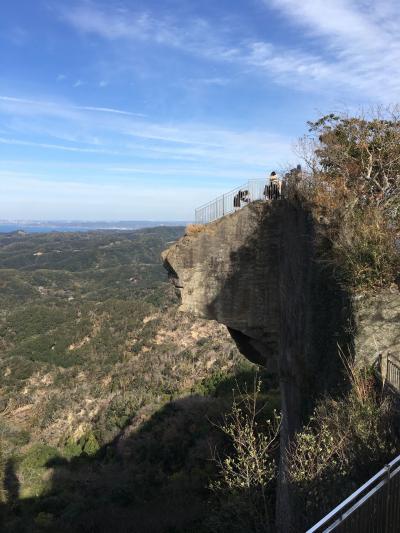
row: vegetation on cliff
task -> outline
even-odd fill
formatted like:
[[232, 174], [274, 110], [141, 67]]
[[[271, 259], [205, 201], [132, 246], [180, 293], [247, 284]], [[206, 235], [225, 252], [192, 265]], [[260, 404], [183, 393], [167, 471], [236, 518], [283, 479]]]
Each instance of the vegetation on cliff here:
[[[176, 293], [168, 282], [160, 261], [160, 252], [183, 233], [183, 228], [158, 228], [129, 232], [102, 232], [36, 235], [11, 234], [0, 236], [0, 297], [2, 308], [0, 319], [0, 406], [0, 511], [3, 531], [126, 531], [134, 527], [136, 531], [182, 531], [191, 527], [200, 531], [208, 514], [209, 482], [218, 472], [209, 452], [217, 446], [222, 450], [227, 443], [215, 426], [230, 407], [234, 384], [253, 380], [253, 366], [244, 362], [224, 326], [178, 313]], [[277, 392], [273, 404], [278, 407]]]
[[289, 466], [290, 478], [295, 488], [298, 501], [298, 519], [305, 527], [315, 523], [378, 471], [394, 457], [400, 444], [400, 436], [397, 429], [399, 414], [398, 407], [391, 396], [384, 395], [381, 387], [371, 369], [359, 367], [352, 363], [346, 362], [350, 388], [346, 393], [333, 397], [327, 397], [319, 400], [307, 424], [296, 436], [290, 447], [290, 461]]
[[272, 530], [275, 519], [275, 499], [279, 442], [280, 419], [269, 396], [262, 395], [262, 381], [256, 378], [252, 388], [243, 390], [237, 386], [231, 412], [225, 416], [223, 424], [218, 426], [230, 444], [222, 458], [218, 451], [213, 456], [218, 468], [218, 476], [210, 483], [214, 498], [213, 507], [208, 523], [211, 531], [218, 532], [230, 531], [239, 533], [244, 531], [259, 532]]
[[323, 236], [330, 243], [323, 259], [334, 269], [337, 276], [349, 287], [366, 290], [387, 286], [397, 281], [400, 270], [399, 247], [400, 223], [400, 118], [396, 109], [386, 109], [367, 116], [328, 115], [310, 124], [309, 134], [300, 141], [300, 152], [307, 165], [303, 183], [293, 184], [311, 202]]

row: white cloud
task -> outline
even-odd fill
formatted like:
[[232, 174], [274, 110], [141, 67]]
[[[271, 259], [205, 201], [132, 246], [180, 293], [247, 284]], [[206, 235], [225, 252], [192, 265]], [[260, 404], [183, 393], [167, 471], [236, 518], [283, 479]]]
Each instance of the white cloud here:
[[302, 0], [269, 0], [265, 2], [268, 7], [272, 6], [286, 17], [295, 26], [307, 32], [303, 37], [302, 48], [308, 44], [304, 37], [313, 38], [314, 44], [320, 48], [320, 58], [317, 67], [317, 71], [321, 69], [325, 73], [324, 82], [350, 89], [356, 97], [360, 97], [360, 89], [367, 96], [381, 102], [398, 100], [400, 85], [400, 13], [397, 0], [381, 0], [377, 3], [370, 0]]
[[88, 153], [103, 154], [114, 155], [118, 155], [119, 152], [115, 152], [115, 151], [81, 147], [61, 145], [57, 144], [45, 143], [15, 139], [0, 137], [0, 144], [3, 144], [19, 146], [23, 146], [40, 148], [65, 151], [71, 152]]
[[310, 84], [316, 82], [328, 82], [332, 73], [332, 69], [322, 60], [316, 56], [298, 51], [279, 49], [273, 46], [269, 43], [261, 42], [254, 42], [249, 44], [247, 53], [244, 53], [242, 57], [243, 62], [262, 69], [266, 72], [273, 73], [274, 77], [277, 81], [285, 81], [287, 82], [303, 78], [305, 83]]
[[[58, 103], [49, 101], [35, 100], [10, 96], [0, 95], [0, 102], [7, 104], [13, 105], [12, 112], [21, 113], [29, 112], [47, 114], [45, 113], [65, 115], [74, 110], [83, 111], [91, 111], [101, 113], [107, 113], [119, 115], [142, 117], [146, 115], [138, 113], [107, 107], [85, 106], [70, 105], [64, 102]], [[7, 111], [7, 108], [3, 107], [3, 111]]]
[[[255, 39], [250, 36], [238, 40], [236, 36], [201, 19], [187, 19], [181, 22], [171, 18], [154, 17], [150, 11], [119, 11], [115, 9], [100, 10], [95, 4], [86, 2], [64, 11], [62, 15], [67, 22], [83, 33], [93, 34], [111, 41], [126, 41], [141, 40], [181, 49], [185, 52], [216, 62], [229, 63], [238, 67], [246, 67], [262, 73], [274, 81], [313, 91], [332, 90], [338, 95], [342, 94], [356, 99], [360, 97], [360, 90], [365, 98], [383, 102], [397, 99], [400, 87], [400, 11], [396, 0], [303, 0], [263, 0], [266, 6], [279, 12], [299, 31], [297, 46], [279, 46], [266, 40]], [[310, 54], [310, 49], [317, 50]]]
[[141, 113], [129, 112], [129, 111], [112, 108], [105, 107], [85, 106], [74, 106], [75, 109], [78, 109], [86, 111], [93, 111], [101, 113], [109, 113], [119, 115], [131, 116], [136, 117], [145, 117], [145, 114]]
[[227, 85], [231, 82], [230, 78], [225, 77], [221, 77], [215, 76], [215, 77], [193, 78], [188, 79], [187, 82], [189, 84], [195, 85], [195, 86], [199, 85], [212, 86], [218, 86], [223, 87]]
[[[108, 40], [125, 39], [132, 39], [151, 40], [161, 44], [167, 44], [171, 46], [180, 46], [184, 37], [181, 30], [173, 23], [171, 19], [162, 19], [159, 17], [153, 17], [148, 11], [133, 11], [113, 9], [103, 10], [91, 3], [85, 3], [73, 7], [68, 5], [68, 9], [61, 10], [61, 15], [64, 20], [68, 22], [81, 32], [97, 35]], [[192, 28], [193, 31], [199, 23]]]
[[[178, 121], [174, 123], [163, 124], [135, 114], [116, 109], [90, 106], [81, 106], [6, 96], [0, 96], [0, 112], [10, 117], [9, 133], [0, 139], [0, 143], [27, 146], [70, 152], [92, 153], [141, 158], [172, 160], [209, 162], [211, 168], [226, 168], [226, 173], [234, 165], [240, 165], [239, 170], [245, 174], [245, 168], [254, 170], [269, 162], [275, 166], [279, 162], [286, 164], [291, 157], [291, 139], [267, 130], [235, 129], [220, 128], [218, 125]], [[24, 138], [30, 132], [36, 136], [34, 141]], [[54, 142], [55, 138], [64, 140], [64, 143]], [[65, 140], [74, 145], [65, 144]], [[3, 124], [8, 125], [4, 119]]]

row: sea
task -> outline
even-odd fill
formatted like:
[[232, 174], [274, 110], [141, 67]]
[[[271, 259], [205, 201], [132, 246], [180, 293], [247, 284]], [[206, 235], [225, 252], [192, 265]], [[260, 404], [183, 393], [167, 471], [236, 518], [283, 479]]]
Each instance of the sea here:
[[0, 233], [7, 233], [19, 231], [22, 231], [26, 233], [37, 233], [60, 232], [81, 232], [88, 231], [88, 228], [71, 226], [34, 226], [15, 224], [0, 224]]
[[101, 230], [106, 230], [129, 231], [146, 228], [161, 226], [183, 226], [187, 223], [183, 221], [170, 221], [166, 222], [154, 221], [129, 221], [127, 222], [93, 222], [77, 224], [72, 223], [52, 222], [31, 223], [27, 222], [0, 222], [0, 233], [7, 233], [19, 231], [27, 233], [71, 232], [83, 232]]

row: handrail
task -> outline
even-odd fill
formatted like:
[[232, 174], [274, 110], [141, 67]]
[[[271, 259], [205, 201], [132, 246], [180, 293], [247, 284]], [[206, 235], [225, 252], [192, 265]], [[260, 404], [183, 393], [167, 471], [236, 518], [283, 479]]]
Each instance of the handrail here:
[[[400, 472], [400, 454], [377, 473], [311, 528], [306, 533], [328, 533], [336, 530], [354, 533], [367, 533], [365, 526], [365, 520], [369, 519], [373, 532], [379, 526], [379, 532], [392, 533], [391, 525], [395, 525], [400, 531], [400, 475], [396, 480], [392, 481]], [[397, 394], [400, 393], [400, 361], [391, 354], [386, 354], [384, 358], [381, 354], [376, 363], [378, 374], [384, 385], [389, 386], [390, 390]], [[392, 483], [395, 490], [390, 491]], [[361, 529], [356, 528], [361, 524]]]
[[[306, 533], [327, 533], [333, 531], [344, 524], [345, 520], [351, 516], [385, 486], [389, 487], [393, 479], [400, 471], [400, 454], [370, 479], [311, 528]], [[375, 515], [382, 519], [385, 524], [388, 524], [390, 519], [395, 520], [395, 524], [399, 525], [400, 515], [400, 494], [398, 490], [394, 497], [398, 499], [390, 507], [390, 517], [388, 508], [382, 509], [380, 516], [376, 510]], [[365, 533], [367, 531], [357, 530], [356, 523], [352, 522], [351, 527], [354, 533]], [[366, 509], [366, 512], [370, 513], [371, 509]], [[379, 531], [386, 531], [383, 528]], [[388, 533], [392, 530], [387, 529]], [[365, 494], [368, 489], [371, 490]]]
[[398, 359], [393, 357], [389, 354], [387, 357], [386, 366], [386, 375], [385, 379], [389, 386], [393, 387], [397, 392], [400, 392], [400, 362]]
[[267, 185], [266, 179], [255, 179], [249, 181], [245, 184], [235, 188], [230, 191], [219, 196], [215, 199], [199, 207], [195, 211], [195, 222], [198, 224], [206, 224], [218, 219], [243, 207], [248, 204], [258, 200], [263, 200], [267, 198], [272, 199], [280, 198], [280, 186], [276, 185]]
[[[244, 189], [247, 187], [247, 183], [243, 185], [235, 188], [224, 194], [220, 195], [215, 199], [205, 203], [197, 208], [196, 207], [196, 211], [197, 211], [212, 204], [217, 200], [223, 197], [223, 196], [232, 194], [237, 192], [242, 189]], [[249, 180], [252, 181], [254, 180]]]

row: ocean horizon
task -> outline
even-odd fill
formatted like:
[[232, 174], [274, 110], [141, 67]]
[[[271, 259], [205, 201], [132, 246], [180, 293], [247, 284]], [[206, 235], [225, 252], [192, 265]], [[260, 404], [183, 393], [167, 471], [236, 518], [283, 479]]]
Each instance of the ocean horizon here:
[[54, 222], [50, 221], [42, 222], [25, 222], [0, 222], [0, 233], [10, 233], [20, 231], [27, 233], [40, 233], [63, 232], [83, 232], [103, 230], [114, 231], [129, 231], [160, 226], [182, 226], [188, 223], [181, 221], [137, 221], [115, 222], [78, 222]]

